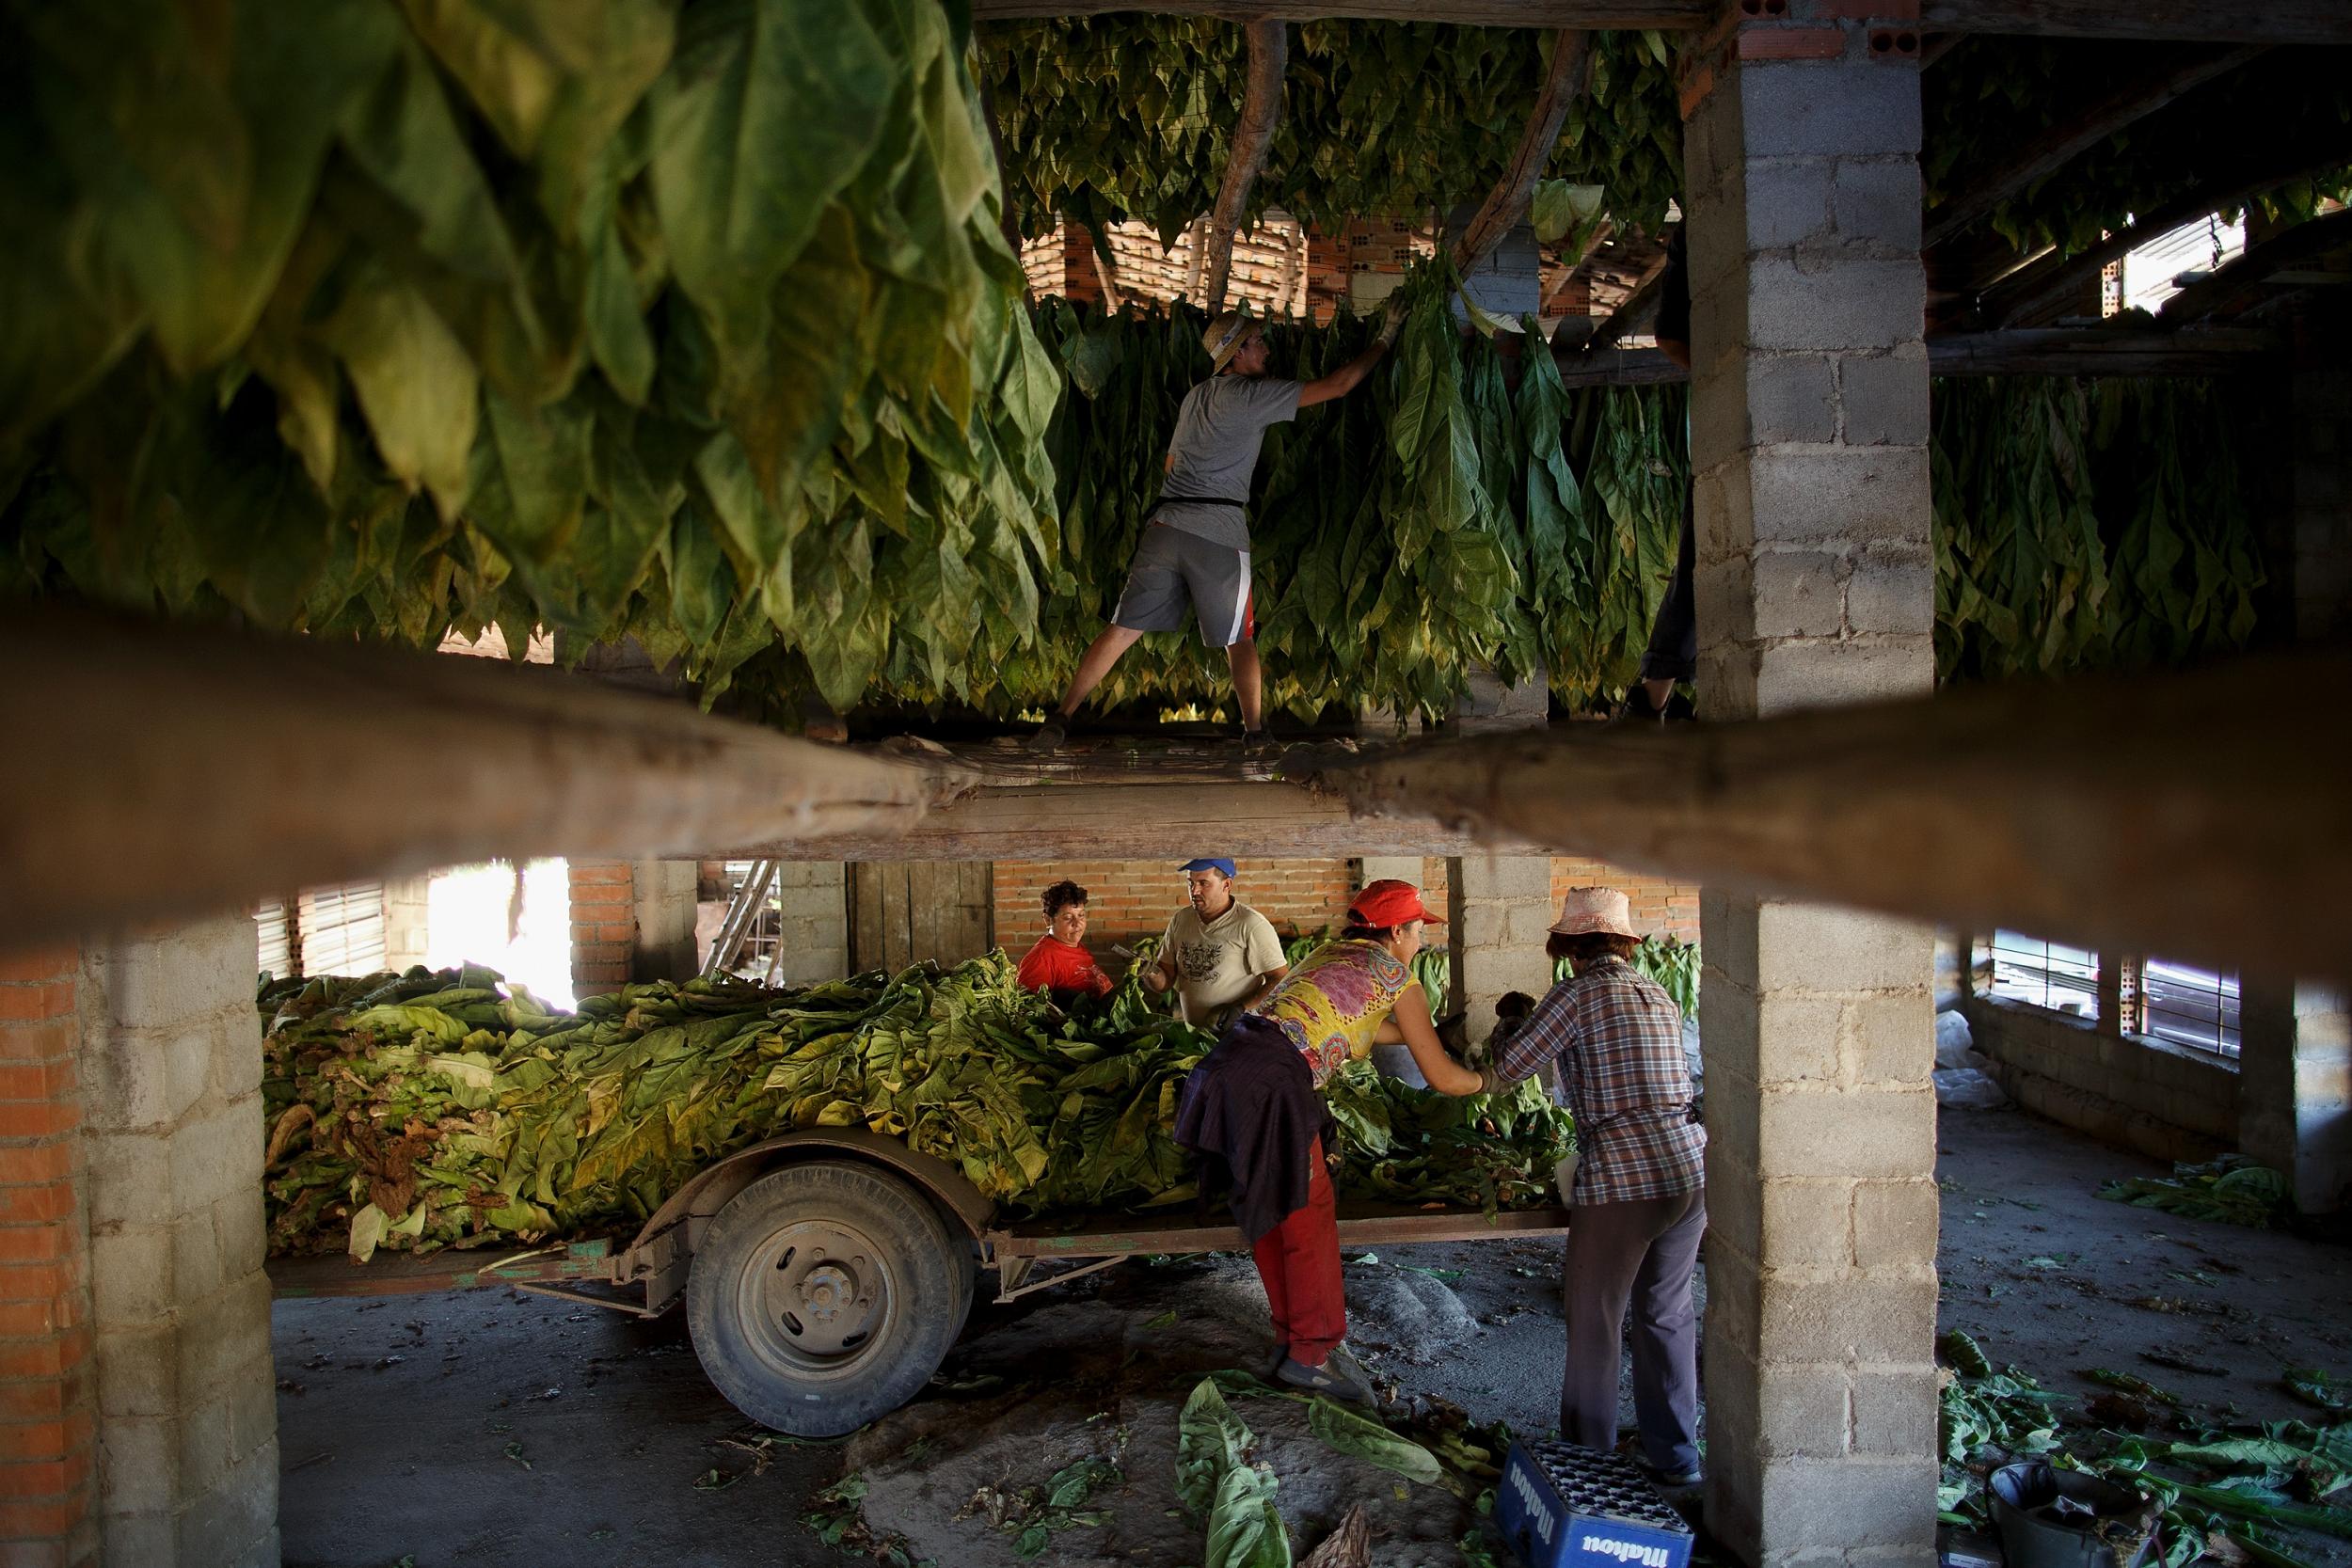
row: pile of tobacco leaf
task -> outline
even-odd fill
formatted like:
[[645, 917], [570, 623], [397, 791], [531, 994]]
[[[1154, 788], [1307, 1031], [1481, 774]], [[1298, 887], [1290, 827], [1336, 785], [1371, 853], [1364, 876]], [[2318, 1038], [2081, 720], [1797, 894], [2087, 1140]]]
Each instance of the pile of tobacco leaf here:
[[[864, 1126], [952, 1163], [984, 1194], [1018, 1212], [1172, 1204], [1196, 1196], [1191, 1162], [1171, 1136], [1182, 1079], [1212, 1044], [1207, 1037], [1119, 994], [1095, 1012], [1067, 1013], [1015, 983], [1012, 965], [998, 953], [945, 970], [933, 965], [774, 990], [729, 979], [636, 985], [557, 1013], [484, 968], [263, 983], [267, 1191], [273, 1252], [420, 1250], [630, 1227], [716, 1156], [798, 1127]], [[1332, 1092], [1344, 1130], [1344, 1192], [1501, 1207], [1546, 1201], [1552, 1164], [1567, 1148], [1567, 1121], [1533, 1088], [1466, 1101], [1354, 1077]]]
[[2233, 1154], [2206, 1164], [2177, 1164], [2171, 1178], [2139, 1178], [2108, 1181], [2098, 1190], [2099, 1197], [2173, 1214], [2259, 1228], [2286, 1228], [2296, 1215], [2291, 1191], [2282, 1173]]

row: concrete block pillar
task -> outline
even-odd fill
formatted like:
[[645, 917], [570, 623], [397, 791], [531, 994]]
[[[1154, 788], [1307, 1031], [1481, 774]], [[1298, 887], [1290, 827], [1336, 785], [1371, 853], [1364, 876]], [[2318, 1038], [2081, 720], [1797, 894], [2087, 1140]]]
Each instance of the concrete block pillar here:
[[1543, 950], [1554, 913], [1550, 901], [1550, 860], [1547, 857], [1481, 855], [1450, 860], [1447, 900], [1452, 949], [1448, 1010], [1467, 1009], [1467, 1037], [1475, 1041], [1490, 1036], [1496, 1022], [1495, 1004], [1507, 991], [1519, 990], [1539, 998], [1549, 989], [1551, 962]]
[[775, 895], [783, 956], [775, 976], [780, 984], [805, 984], [842, 977], [850, 972], [847, 867], [843, 862], [785, 862], [778, 863]]
[[262, 1186], [264, 1143], [259, 1021], [251, 1001], [258, 936], [251, 919], [236, 914], [136, 934], [83, 950], [78, 994], [84, 1103], [83, 1132], [95, 1353], [100, 1526], [105, 1564], [233, 1568], [278, 1563], [278, 1462]]
[[634, 863], [632, 879], [635, 931], [630, 964], [631, 979], [684, 981], [699, 972], [700, 957], [696, 944], [697, 864], [694, 861], [650, 861]]
[[[1828, 0], [1794, 0], [1785, 19], [1739, 21], [1700, 41], [1685, 67], [1687, 219], [1693, 290], [1692, 430], [1700, 702], [1709, 718], [1738, 719], [1933, 689], [1932, 604], [1916, 66], [1873, 56], [1867, 26], [1837, 18], [1856, 8]], [[1706, 1358], [1710, 1528], [1749, 1564], [1934, 1562], [1937, 1419], [1931, 932], [1899, 922], [1708, 890], [1702, 901], [1710, 1229]]]
[[99, 1561], [96, 1466], [96, 1393], [88, 1287], [88, 1243], [81, 1144], [82, 1100], [75, 1062], [80, 1029], [75, 1016], [79, 954], [71, 946], [0, 956], [0, 1562], [50, 1563], [83, 1568]]
[[388, 879], [383, 885], [385, 937], [385, 967], [401, 971], [425, 962], [429, 948], [430, 875]]
[[2352, 1204], [2352, 1011], [2344, 993], [2311, 984], [2294, 984], [2248, 976], [2243, 982], [2241, 1000], [2240, 1144], [2248, 1157], [2282, 1171], [2291, 1180], [2298, 1208], [2308, 1213], [2334, 1213]]

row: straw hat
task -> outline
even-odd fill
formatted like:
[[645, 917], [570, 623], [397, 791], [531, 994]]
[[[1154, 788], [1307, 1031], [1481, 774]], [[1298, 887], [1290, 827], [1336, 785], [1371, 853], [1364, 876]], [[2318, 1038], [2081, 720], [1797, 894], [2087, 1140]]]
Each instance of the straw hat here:
[[1572, 888], [1566, 894], [1560, 918], [1549, 929], [1559, 935], [1605, 934], [1631, 938], [1637, 935], [1630, 927], [1629, 901], [1624, 892], [1599, 887]]
[[1212, 360], [1214, 372], [1221, 372], [1233, 356], [1259, 330], [1258, 324], [1237, 311], [1226, 311], [1215, 318], [1203, 332], [1202, 342]]

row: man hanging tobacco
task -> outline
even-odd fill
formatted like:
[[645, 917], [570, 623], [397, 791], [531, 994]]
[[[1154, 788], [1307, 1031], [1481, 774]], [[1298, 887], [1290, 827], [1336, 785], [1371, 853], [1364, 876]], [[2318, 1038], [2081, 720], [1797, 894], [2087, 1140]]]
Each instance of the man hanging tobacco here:
[[1268, 350], [1261, 325], [1234, 311], [1218, 315], [1202, 334], [1213, 373], [1184, 395], [1164, 466], [1165, 481], [1109, 624], [1086, 650], [1060, 704], [1029, 742], [1033, 750], [1051, 751], [1063, 744], [1071, 717], [1128, 648], [1146, 632], [1182, 630], [1190, 612], [1205, 644], [1228, 652], [1246, 744], [1263, 746], [1263, 675], [1256, 650], [1248, 511], [1250, 483], [1266, 427], [1292, 420], [1299, 409], [1343, 397], [1359, 386], [1400, 332], [1404, 315], [1392, 306], [1383, 331], [1372, 346], [1327, 375], [1307, 382], [1267, 376]]

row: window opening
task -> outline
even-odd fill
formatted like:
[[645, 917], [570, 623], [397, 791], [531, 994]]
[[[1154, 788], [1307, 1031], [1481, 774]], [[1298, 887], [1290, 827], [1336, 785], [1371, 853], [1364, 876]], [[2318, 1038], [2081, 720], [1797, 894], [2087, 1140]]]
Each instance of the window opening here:
[[2240, 979], [2234, 972], [2218, 972], [2178, 961], [2150, 957], [2141, 968], [2142, 1032], [2153, 1038], [2235, 1058], [2240, 1053]]
[[1979, 973], [1989, 966], [1992, 977], [1988, 994], [2091, 1020], [2098, 1018], [2098, 958], [2092, 951], [1999, 929], [1989, 942], [1979, 939], [1974, 958]]

